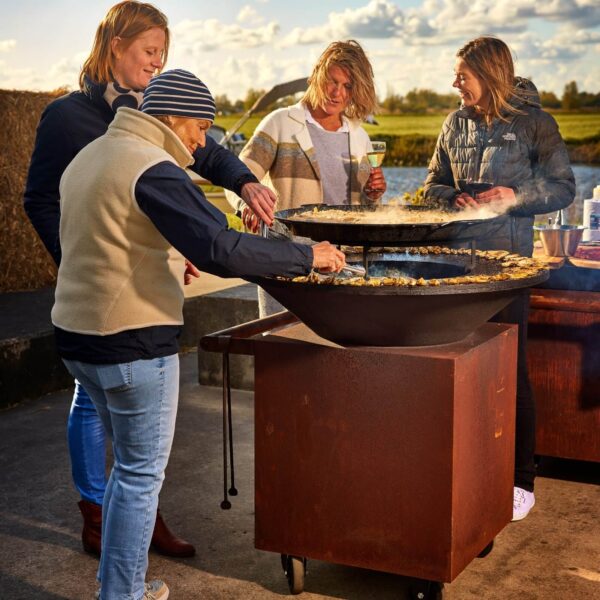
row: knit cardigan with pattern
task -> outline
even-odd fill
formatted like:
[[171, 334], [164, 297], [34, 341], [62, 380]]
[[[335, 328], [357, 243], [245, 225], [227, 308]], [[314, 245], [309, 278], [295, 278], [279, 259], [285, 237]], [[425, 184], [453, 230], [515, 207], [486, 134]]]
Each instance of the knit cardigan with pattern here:
[[[276, 110], [265, 117], [259, 124], [252, 137], [240, 154], [240, 158], [249, 168], [256, 177], [275, 191], [278, 197], [277, 210], [282, 210], [299, 207], [304, 204], [323, 203], [323, 194], [320, 170], [305, 118], [305, 107], [301, 102], [292, 106]], [[349, 131], [349, 140], [351, 159], [350, 194], [352, 204], [367, 204], [369, 200], [363, 191], [371, 169], [366, 154], [372, 147], [368, 136], [358, 120], [347, 120]], [[227, 192], [227, 199], [237, 211], [244, 206], [243, 201], [234, 194]]]

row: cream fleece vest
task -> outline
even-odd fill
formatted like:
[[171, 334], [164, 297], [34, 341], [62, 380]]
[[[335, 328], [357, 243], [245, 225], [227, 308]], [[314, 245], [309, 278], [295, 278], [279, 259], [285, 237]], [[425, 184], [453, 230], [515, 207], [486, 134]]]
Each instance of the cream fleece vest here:
[[182, 323], [184, 259], [160, 233], [139, 207], [134, 195], [135, 186], [140, 176], [151, 166], [167, 160], [183, 168], [193, 163], [192, 156], [178, 137], [167, 127], [152, 117], [133, 109], [120, 108], [105, 134], [81, 150], [65, 171], [60, 183], [61, 210], [60, 235], [62, 253], [52, 317], [54, 325], [68, 331], [96, 335], [107, 335], [126, 330], [159, 325], [177, 325]]

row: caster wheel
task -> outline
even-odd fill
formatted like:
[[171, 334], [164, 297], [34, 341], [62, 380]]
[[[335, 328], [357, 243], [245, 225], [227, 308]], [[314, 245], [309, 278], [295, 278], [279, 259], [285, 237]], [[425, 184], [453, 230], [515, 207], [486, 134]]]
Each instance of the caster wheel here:
[[493, 548], [494, 544], [494, 540], [493, 540], [478, 554], [477, 558], [483, 558], [490, 554]]
[[425, 580], [418, 580], [410, 587], [410, 600], [443, 600], [444, 596], [444, 587], [443, 583]]
[[304, 591], [304, 583], [306, 567], [306, 559], [298, 557], [281, 554], [281, 560], [288, 583], [288, 586], [291, 594], [298, 595]]

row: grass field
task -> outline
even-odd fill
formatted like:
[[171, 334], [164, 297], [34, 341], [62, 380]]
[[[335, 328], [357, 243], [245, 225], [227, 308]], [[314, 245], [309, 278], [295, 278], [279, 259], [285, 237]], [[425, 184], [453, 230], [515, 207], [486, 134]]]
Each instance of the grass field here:
[[[446, 115], [440, 114], [438, 115], [381, 115], [377, 117], [379, 125], [366, 125], [365, 128], [371, 138], [375, 138], [379, 135], [384, 136], [401, 136], [415, 134], [437, 137]], [[553, 114], [559, 125], [560, 132], [564, 139], [574, 141], [600, 135], [600, 113], [570, 114]], [[249, 138], [262, 117], [256, 116], [248, 120], [240, 131]], [[216, 123], [226, 129], [234, 125], [240, 116], [228, 116], [226, 117], [217, 117]]]

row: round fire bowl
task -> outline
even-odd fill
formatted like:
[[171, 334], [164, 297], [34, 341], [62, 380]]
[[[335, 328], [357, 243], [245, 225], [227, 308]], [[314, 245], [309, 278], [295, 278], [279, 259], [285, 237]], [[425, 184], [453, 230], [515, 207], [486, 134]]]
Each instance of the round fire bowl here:
[[[255, 278], [257, 283], [321, 337], [342, 345], [383, 346], [422, 346], [444, 344], [462, 340], [506, 306], [528, 287], [543, 282], [548, 276], [548, 271], [541, 271], [530, 277], [489, 282], [431, 285], [384, 285], [376, 287], [364, 285], [336, 285], [332, 283], [299, 282], [268, 278]], [[456, 277], [456, 269], [468, 270], [469, 258], [465, 256], [444, 256], [390, 262], [390, 268], [402, 273], [415, 268], [435, 273], [434, 277], [441, 277], [437, 272], [448, 267], [448, 277]], [[496, 261], [479, 261], [470, 274], [489, 274], [501, 270]]]

